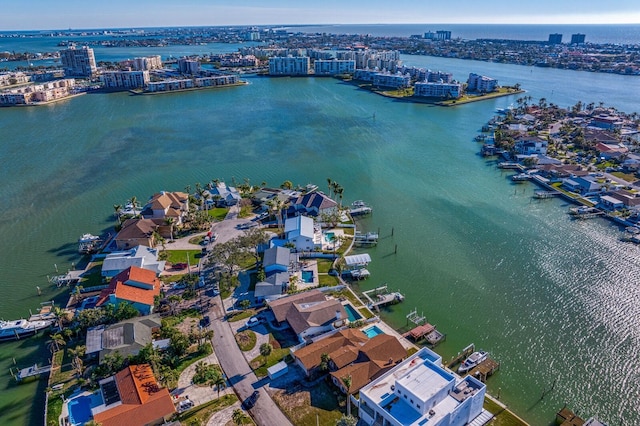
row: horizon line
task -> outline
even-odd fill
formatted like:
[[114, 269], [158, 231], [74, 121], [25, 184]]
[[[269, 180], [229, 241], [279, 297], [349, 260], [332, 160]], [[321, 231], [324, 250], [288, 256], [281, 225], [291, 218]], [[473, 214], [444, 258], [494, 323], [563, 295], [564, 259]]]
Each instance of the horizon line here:
[[237, 24], [215, 25], [178, 25], [140, 26], [112, 26], [85, 28], [50, 28], [14, 29], [0, 30], [0, 33], [36, 31], [81, 31], [102, 30], [141, 29], [178, 28], [224, 28], [247, 27], [293, 27], [328, 26], [381, 26], [404, 25], [410, 26], [421, 25], [477, 25], [500, 26], [612, 26], [640, 25], [640, 23], [533, 23], [480, 23], [476, 22], [440, 23], [436, 22], [420, 23], [315, 23], [293, 24]]

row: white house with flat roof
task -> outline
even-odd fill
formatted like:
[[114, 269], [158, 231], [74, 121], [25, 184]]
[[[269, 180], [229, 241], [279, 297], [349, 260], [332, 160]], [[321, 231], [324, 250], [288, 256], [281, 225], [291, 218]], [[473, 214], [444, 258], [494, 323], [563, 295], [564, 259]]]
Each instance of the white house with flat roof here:
[[321, 238], [316, 231], [314, 225], [314, 221], [312, 218], [305, 216], [298, 216], [286, 219], [285, 224], [285, 232], [287, 241], [292, 244], [297, 251], [312, 251], [317, 247], [321, 247]]
[[482, 409], [487, 386], [471, 376], [462, 378], [443, 367], [441, 357], [427, 348], [422, 349], [377, 379], [360, 389], [359, 415], [364, 424], [370, 425], [391, 426], [411, 425], [418, 426], [462, 426], [470, 423], [480, 416], [489, 420], [492, 416]]

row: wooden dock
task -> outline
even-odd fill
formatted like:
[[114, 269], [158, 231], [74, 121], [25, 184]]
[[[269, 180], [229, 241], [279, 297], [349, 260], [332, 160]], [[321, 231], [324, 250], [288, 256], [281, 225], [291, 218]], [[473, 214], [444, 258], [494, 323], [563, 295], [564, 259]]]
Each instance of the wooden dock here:
[[[387, 284], [383, 285], [383, 286], [370, 290], [363, 292], [363, 296], [364, 295], [368, 302], [368, 307], [374, 309], [379, 310], [379, 306], [380, 307], [390, 304], [398, 303], [404, 301], [404, 296], [399, 292], [395, 292], [389, 293]], [[375, 300], [369, 295], [373, 292], [375, 296]]]
[[466, 347], [459, 353], [455, 356], [446, 364], [447, 368], [451, 369], [462, 362], [470, 355], [475, 351], [475, 345], [472, 343]]
[[500, 366], [498, 362], [488, 357], [478, 365], [468, 372], [472, 376], [485, 383], [488, 377], [489, 377], [499, 370]]
[[533, 197], [537, 199], [546, 199], [553, 198], [562, 194], [558, 191], [546, 191], [538, 190], [534, 192], [534, 196]]
[[556, 413], [556, 423], [562, 426], [584, 426], [585, 420], [576, 415], [572, 410], [568, 409], [566, 406]]

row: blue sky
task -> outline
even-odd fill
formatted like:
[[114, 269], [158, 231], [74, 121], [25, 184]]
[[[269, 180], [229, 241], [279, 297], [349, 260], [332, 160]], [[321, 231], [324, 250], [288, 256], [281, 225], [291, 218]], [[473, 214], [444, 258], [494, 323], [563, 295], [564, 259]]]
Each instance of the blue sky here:
[[284, 24], [443, 23], [470, 23], [579, 24], [640, 23], [640, 2], [636, 0], [614, 0], [607, 2], [597, 2], [586, 0], [537, 0], [533, 1], [505, 0], [453, 0], [447, 1], [409, 0], [225, 0], [15, 0], [3, 2], [0, 17], [0, 30], [87, 28], [126, 27]]

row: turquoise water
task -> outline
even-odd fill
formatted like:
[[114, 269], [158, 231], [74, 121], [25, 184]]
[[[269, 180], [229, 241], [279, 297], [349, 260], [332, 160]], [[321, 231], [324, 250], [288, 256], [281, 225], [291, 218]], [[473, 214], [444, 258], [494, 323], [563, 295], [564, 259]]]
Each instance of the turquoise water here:
[[335, 233], [333, 232], [325, 232], [324, 235], [325, 241], [329, 243], [333, 242], [333, 241], [335, 237]]
[[[76, 241], [84, 232], [98, 234], [114, 226], [113, 207], [134, 195], [141, 201], [160, 190], [179, 190], [218, 178], [279, 186], [285, 179], [303, 185], [313, 181], [322, 187], [328, 177], [344, 186], [345, 203], [361, 198], [374, 208], [374, 214], [357, 222], [363, 232], [380, 230], [379, 246], [366, 250], [372, 255], [371, 278], [354, 285], [364, 291], [385, 284], [406, 296], [405, 302], [382, 310], [383, 318], [397, 328], [407, 327], [406, 315], [415, 308], [448, 337], [437, 349], [445, 360], [472, 342], [493, 354], [503, 367], [488, 383], [489, 390], [532, 424], [547, 424], [565, 403], [587, 416], [594, 415], [611, 422], [622, 417], [629, 424], [639, 424], [640, 374], [640, 304], [638, 247], [619, 242], [619, 229], [605, 221], [570, 221], [563, 200], [532, 201], [532, 184], [512, 185], [492, 161], [481, 158], [473, 138], [497, 108], [509, 107], [516, 97], [503, 98], [452, 108], [396, 102], [331, 79], [250, 77], [248, 86], [161, 96], [130, 96], [124, 93], [88, 95], [45, 107], [0, 109], [1, 198], [4, 208], [0, 220], [1, 313], [4, 318], [20, 318], [47, 299], [66, 300], [65, 292], [47, 284], [47, 276], [77, 264]], [[561, 106], [600, 100], [626, 112], [638, 111], [639, 78], [405, 55], [405, 63], [449, 71], [462, 80], [472, 71], [496, 77], [503, 84], [520, 83], [534, 99], [542, 97]], [[0, 422], [9, 425], [41, 425], [44, 382], [16, 386], [7, 373], [0, 377]], [[7, 372], [10, 367], [46, 363], [45, 337], [0, 344], [0, 370]], [[541, 400], [539, 395], [556, 381], [555, 389]]]
[[308, 283], [312, 283], [313, 281], [313, 271], [310, 271], [304, 270], [300, 272], [302, 273], [301, 274], [303, 282]]
[[368, 328], [364, 330], [363, 331], [366, 336], [371, 339], [372, 338], [380, 334], [384, 334], [384, 332], [378, 327], [374, 325], [374, 326]]
[[348, 303], [344, 305], [344, 307], [347, 313], [349, 321], [352, 322], [362, 319], [362, 315], [350, 304]]

